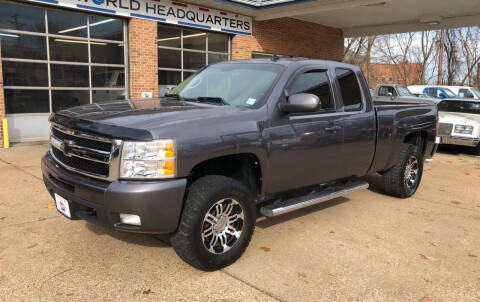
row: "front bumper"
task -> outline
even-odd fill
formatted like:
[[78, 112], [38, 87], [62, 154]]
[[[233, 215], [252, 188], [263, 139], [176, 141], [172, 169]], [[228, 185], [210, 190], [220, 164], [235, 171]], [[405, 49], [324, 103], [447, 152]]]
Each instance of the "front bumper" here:
[[480, 140], [479, 138], [460, 137], [458, 136], [443, 136], [442, 139], [442, 144], [456, 145], [472, 147], [476, 147], [479, 144]]
[[[120, 230], [144, 233], [170, 233], [175, 231], [178, 225], [182, 209], [187, 180], [183, 178], [179, 179], [154, 181], [124, 181], [106, 182], [90, 178], [68, 171], [55, 162], [49, 152], [42, 158], [42, 171], [44, 182], [48, 191], [53, 197], [55, 192], [69, 201], [71, 215], [74, 220], [81, 219]], [[141, 226], [128, 225], [120, 222], [119, 213], [139, 215], [141, 219]]]

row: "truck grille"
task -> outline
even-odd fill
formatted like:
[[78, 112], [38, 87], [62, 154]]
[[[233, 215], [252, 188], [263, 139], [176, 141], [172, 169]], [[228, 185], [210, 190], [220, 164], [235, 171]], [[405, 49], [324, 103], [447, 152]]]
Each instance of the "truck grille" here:
[[82, 132], [76, 130], [68, 129], [53, 123], [51, 130], [51, 154], [57, 162], [65, 168], [74, 172], [101, 179], [107, 180], [111, 180], [117, 175], [112, 175], [111, 171], [115, 171], [114, 160], [118, 154], [119, 141], [115, 141]]
[[438, 134], [443, 136], [447, 136], [451, 135], [452, 130], [453, 128], [453, 124], [447, 123], [439, 123], [439, 127]]

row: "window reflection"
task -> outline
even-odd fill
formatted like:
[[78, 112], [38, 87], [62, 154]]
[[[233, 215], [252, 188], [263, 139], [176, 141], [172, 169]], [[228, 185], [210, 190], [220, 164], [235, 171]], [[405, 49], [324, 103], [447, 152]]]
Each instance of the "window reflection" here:
[[47, 10], [48, 24], [48, 29], [50, 34], [56, 34], [61, 35], [83, 37], [87, 37], [87, 16], [82, 14], [56, 10]]
[[[105, 100], [112, 101], [125, 98], [126, 86], [124, 59], [125, 44], [124, 37], [124, 20], [114, 17], [106, 16], [19, 4], [12, 2], [0, 2], [0, 35], [4, 83], [5, 105], [7, 114], [32, 113], [48, 113], [50, 109], [50, 97], [54, 111], [78, 105]], [[50, 64], [50, 80], [48, 76], [47, 46], [49, 44], [50, 60], [56, 62]], [[47, 44], [47, 29], [50, 36]], [[40, 60], [34, 63], [26, 60]], [[46, 87], [41, 91], [36, 87]], [[90, 29], [90, 41], [87, 37]], [[111, 64], [116, 66], [102, 66]], [[52, 88], [49, 89], [49, 80]]]
[[124, 64], [124, 44], [97, 42], [90, 42], [91, 52], [91, 59], [92, 63], [115, 64]]
[[10, 29], [26, 31], [41, 32], [45, 32], [45, 22], [44, 9], [40, 8], [13, 4], [7, 3], [0, 3], [0, 28], [6, 29]]
[[37, 36], [21, 34], [15, 34], [4, 32], [0, 32], [1, 50], [1, 54], [3, 58], [17, 58], [30, 59], [45, 60], [47, 59], [46, 42], [46, 38]]
[[3, 68], [3, 78], [5, 86], [32, 86], [37, 87], [48, 86], [48, 77], [47, 64], [38, 63], [7, 61], [2, 62]]
[[10, 89], [4, 89], [5, 97], [5, 108], [7, 114], [19, 113], [47, 113], [50, 111], [49, 106], [49, 95], [48, 90], [42, 90]]
[[90, 104], [89, 90], [52, 90], [52, 111], [54, 112], [76, 106]]
[[52, 87], [88, 87], [89, 85], [88, 66], [62, 65], [64, 64], [51, 64], [51, 79]]
[[123, 41], [123, 22], [121, 19], [117, 19], [106, 17], [94, 16], [90, 16], [89, 23], [90, 21], [90, 37], [92, 38], [110, 40], [114, 40]]
[[50, 53], [50, 57], [52, 61], [61, 61], [84, 62], [88, 62], [88, 41], [70, 39], [54, 38], [49, 38]]

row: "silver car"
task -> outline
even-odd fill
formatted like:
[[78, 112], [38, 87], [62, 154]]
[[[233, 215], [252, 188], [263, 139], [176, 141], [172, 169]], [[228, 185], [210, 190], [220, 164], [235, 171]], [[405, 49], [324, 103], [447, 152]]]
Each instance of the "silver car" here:
[[475, 154], [480, 156], [480, 100], [466, 99], [450, 99], [441, 101], [438, 105], [439, 117], [439, 134], [442, 138], [441, 144], [458, 145], [472, 147]]

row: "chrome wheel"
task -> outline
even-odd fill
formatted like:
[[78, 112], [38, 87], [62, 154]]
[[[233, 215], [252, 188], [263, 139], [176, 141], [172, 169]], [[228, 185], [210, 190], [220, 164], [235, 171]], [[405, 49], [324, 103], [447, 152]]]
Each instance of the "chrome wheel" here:
[[244, 218], [244, 213], [241, 205], [235, 199], [227, 198], [218, 201], [209, 209], [204, 217], [202, 225], [202, 241], [206, 249], [213, 254], [221, 254], [226, 252], [232, 248], [238, 241], [242, 233]]
[[418, 178], [419, 172], [419, 165], [418, 161], [416, 157], [412, 155], [408, 160], [405, 169], [405, 175], [404, 180], [405, 178], [405, 183], [410, 189], [414, 188]]

